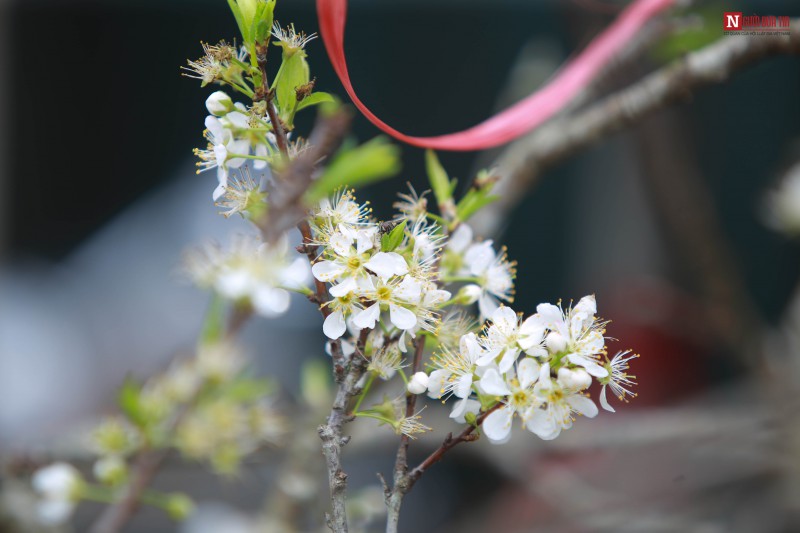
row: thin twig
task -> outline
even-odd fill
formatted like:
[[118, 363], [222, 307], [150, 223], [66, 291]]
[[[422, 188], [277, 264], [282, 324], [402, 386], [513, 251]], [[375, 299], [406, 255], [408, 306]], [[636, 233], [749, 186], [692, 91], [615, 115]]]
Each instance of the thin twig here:
[[390, 491], [387, 489], [385, 481], [381, 478], [385, 491], [387, 510], [387, 522], [386, 533], [397, 533], [398, 529], [400, 510], [404, 496], [409, 492], [420, 477], [434, 464], [440, 461], [446, 453], [459, 444], [478, 440], [479, 435], [475, 434], [476, 429], [481, 426], [487, 416], [505, 404], [499, 403], [477, 417], [475, 424], [467, 427], [455, 438], [450, 432], [441, 445], [423, 461], [409, 472], [406, 467], [400, 476], [395, 475], [394, 485]]
[[680, 99], [689, 97], [694, 89], [727, 80], [734, 73], [769, 56], [800, 53], [800, 19], [792, 19], [788, 35], [745, 37], [725, 37], [650, 74], [639, 81], [605, 98], [583, 110], [554, 119], [524, 138], [511, 145], [496, 162], [501, 178], [494, 190], [500, 199], [483, 210], [472, 219], [472, 223], [482, 234], [491, 234], [497, 231], [509, 213], [536, 184], [541, 172], [547, 167], [606, 137], [610, 134], [640, 121], [648, 115]]

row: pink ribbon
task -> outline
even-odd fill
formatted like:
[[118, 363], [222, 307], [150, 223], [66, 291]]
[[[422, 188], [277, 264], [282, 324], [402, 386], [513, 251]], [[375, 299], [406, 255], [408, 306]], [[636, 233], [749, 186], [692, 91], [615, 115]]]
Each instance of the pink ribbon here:
[[491, 148], [511, 141], [533, 130], [555, 114], [592, 81], [599, 71], [644, 25], [651, 18], [674, 4], [675, 0], [636, 0], [624, 10], [610, 26], [593, 40], [580, 54], [562, 68], [552, 80], [539, 90], [517, 103], [475, 126], [459, 132], [431, 137], [417, 137], [404, 134], [396, 130], [381, 120], [360, 100], [353, 87], [349, 76], [344, 48], [344, 38], [348, 0], [317, 0], [320, 32], [332, 64], [350, 98], [367, 119], [384, 132], [403, 142], [419, 147], [455, 151], [470, 151]]

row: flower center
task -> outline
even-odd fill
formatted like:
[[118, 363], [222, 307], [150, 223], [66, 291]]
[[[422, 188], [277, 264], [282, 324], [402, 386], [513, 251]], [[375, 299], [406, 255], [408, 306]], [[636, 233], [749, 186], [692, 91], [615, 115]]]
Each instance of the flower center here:
[[379, 300], [386, 301], [390, 299], [392, 290], [388, 287], [383, 286], [377, 289], [377, 297]]
[[350, 257], [347, 262], [348, 267], [352, 270], [354, 270], [358, 269], [361, 265], [361, 261], [360, 257], [357, 257], [353, 256], [355, 257]]

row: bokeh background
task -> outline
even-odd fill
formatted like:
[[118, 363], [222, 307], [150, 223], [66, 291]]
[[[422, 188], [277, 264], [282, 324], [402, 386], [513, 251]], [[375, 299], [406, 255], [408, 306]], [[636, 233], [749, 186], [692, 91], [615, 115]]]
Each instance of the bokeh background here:
[[[594, 292], [618, 348], [638, 351], [639, 397], [614, 415], [580, 423], [552, 444], [521, 434], [502, 450], [483, 442], [462, 450], [423, 479], [406, 502], [404, 531], [796, 531], [799, 448], [791, 437], [793, 395], [774, 392], [769, 380], [797, 375], [791, 341], [800, 245], [763, 224], [764, 194], [800, 157], [800, 61], [780, 56], [738, 73], [728, 83], [698, 90], [676, 104], [546, 170], [493, 236], [518, 263], [516, 310], [531, 313], [538, 302], [576, 299]], [[73, 454], [80, 431], [114, 408], [114, 391], [128, 373], [145, 377], [194, 345], [208, 297], [175, 275], [183, 248], [214, 238], [223, 240], [241, 224], [220, 218], [211, 202], [214, 174], [195, 175], [192, 148], [201, 145], [206, 90], [179, 74], [179, 66], [201, 54], [199, 42], [234, 37], [236, 26], [223, 0], [4, 1], [0, 3], [0, 448], [3, 458]], [[347, 44], [351, 76], [362, 98], [381, 117], [402, 131], [422, 135], [455, 131], [473, 125], [537, 86], [611, 20], [624, 2], [594, 0], [537, 2], [517, 0], [351, 0]], [[289, 397], [296, 391], [303, 361], [320, 357], [323, 338], [316, 310], [298, 298], [285, 317], [250, 323], [243, 336], [259, 372], [277, 376]], [[219, 483], [188, 465], [171, 465], [160, 481], [167, 486], [193, 487], [198, 500], [222, 502], [207, 512], [234, 521], [261, 508], [286, 481], [279, 453], [267, 455], [238, 480]], [[361, 191], [379, 217], [389, 215], [394, 195], [410, 181], [419, 191], [426, 183], [421, 150], [403, 146], [403, 175]], [[354, 488], [374, 486], [376, 470], [388, 471], [393, 458], [390, 431], [378, 446], [347, 447]], [[439, 154], [447, 170], [464, 183], [499, 156], [501, 149], [481, 154]], [[709, 10], [799, 16], [800, 6], [790, 1], [702, 4]], [[280, 0], [276, 17], [311, 33], [317, 29], [313, 1]], [[307, 48], [319, 89], [344, 95], [318, 39]], [[653, 68], [661, 59], [656, 48], [643, 54], [597, 89], [607, 93]], [[130, 531], [171, 531], [172, 526], [156, 512], [144, 512]], [[363, 141], [378, 133], [365, 119], [356, 117], [352, 134]], [[76, 516], [80, 532], [98, 508], [86, 505]], [[446, 427], [446, 412], [433, 404], [429, 415]], [[353, 427], [355, 436], [375, 433], [361, 421]], [[416, 446], [419, 457], [436, 442], [424, 440]]]

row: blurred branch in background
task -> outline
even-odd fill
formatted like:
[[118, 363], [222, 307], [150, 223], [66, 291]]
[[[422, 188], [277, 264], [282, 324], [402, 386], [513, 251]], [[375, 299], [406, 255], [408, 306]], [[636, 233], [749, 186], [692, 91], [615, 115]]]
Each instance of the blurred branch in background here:
[[514, 143], [495, 162], [501, 177], [494, 190], [501, 198], [474, 218], [474, 225], [483, 234], [492, 234], [498, 231], [506, 217], [536, 184], [541, 173], [545, 168], [590, 145], [605, 136], [637, 122], [654, 111], [662, 108], [679, 99], [688, 97], [694, 89], [710, 84], [723, 82], [738, 70], [773, 55], [800, 53], [800, 20], [792, 19], [790, 36], [762, 36], [757, 39], [724, 38], [648, 75], [641, 80], [581, 110], [552, 120], [529, 135]]

